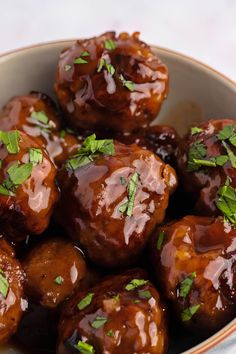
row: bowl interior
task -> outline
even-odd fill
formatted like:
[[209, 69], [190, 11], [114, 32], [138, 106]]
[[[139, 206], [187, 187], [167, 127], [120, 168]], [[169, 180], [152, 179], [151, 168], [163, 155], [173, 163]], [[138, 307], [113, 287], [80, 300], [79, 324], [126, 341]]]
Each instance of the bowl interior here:
[[[170, 74], [170, 90], [168, 98], [163, 105], [157, 120], [160, 124], [169, 124], [175, 127], [182, 136], [185, 133], [188, 127], [200, 121], [212, 118], [229, 118], [236, 119], [236, 106], [235, 102], [236, 92], [236, 85], [228, 79], [211, 69], [191, 59], [165, 49], [153, 47], [154, 50], [168, 67]], [[24, 94], [32, 90], [41, 91], [46, 93], [54, 97], [53, 86], [56, 65], [60, 51], [67, 46], [71, 45], [72, 41], [62, 41], [39, 45], [9, 53], [0, 57], [0, 108], [13, 96], [16, 95]], [[186, 336], [181, 338], [178, 333], [169, 350], [168, 354], [176, 354], [187, 350], [187, 353], [205, 353], [208, 348], [236, 329], [236, 319], [227, 326], [205, 342], [201, 343], [199, 347], [192, 348], [199, 343], [199, 339], [186, 333]], [[0, 348], [0, 353], [8, 354], [21, 353], [10, 346]]]

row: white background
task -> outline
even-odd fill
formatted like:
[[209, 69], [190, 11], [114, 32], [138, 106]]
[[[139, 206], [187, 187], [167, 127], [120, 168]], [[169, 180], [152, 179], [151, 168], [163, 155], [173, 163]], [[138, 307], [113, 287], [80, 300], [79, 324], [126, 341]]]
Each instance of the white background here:
[[0, 0], [1, 19], [0, 24], [0, 53], [16, 48], [38, 42], [67, 38], [83, 37], [95, 35], [107, 30], [127, 31], [131, 32], [137, 30], [141, 31], [141, 38], [148, 42], [173, 49], [194, 57], [214, 67], [236, 81], [236, 0], [115, 0], [4, 0]]

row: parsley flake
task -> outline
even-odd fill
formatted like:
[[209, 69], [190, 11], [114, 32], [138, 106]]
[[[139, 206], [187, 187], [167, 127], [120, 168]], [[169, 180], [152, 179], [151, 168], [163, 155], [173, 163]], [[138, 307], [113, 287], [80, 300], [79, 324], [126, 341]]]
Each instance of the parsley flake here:
[[88, 61], [80, 57], [79, 58], [75, 58], [74, 60], [74, 64], [87, 64], [88, 62]]
[[82, 52], [81, 57], [86, 57], [90, 56], [90, 52], [89, 52], [85, 50], [85, 51]]
[[110, 337], [114, 337], [115, 334], [114, 333], [112, 329], [111, 329], [105, 334]]
[[8, 280], [7, 280], [5, 275], [2, 269], [0, 269], [0, 292], [4, 298], [6, 298], [9, 290], [9, 285]]
[[17, 154], [19, 151], [19, 145], [20, 135], [18, 131], [16, 130], [7, 132], [4, 131], [0, 131], [0, 139], [6, 147], [8, 152], [11, 154]]
[[84, 354], [94, 354], [95, 352], [94, 347], [91, 345], [87, 343], [82, 341], [78, 341], [78, 343], [73, 346], [81, 353]]
[[17, 161], [8, 168], [7, 172], [11, 181], [14, 185], [14, 186], [18, 186], [20, 185], [27, 180], [30, 176], [32, 171], [33, 165], [32, 163], [27, 163], [19, 165], [19, 162]]
[[49, 120], [45, 112], [43, 111], [37, 111], [39, 112], [34, 111], [33, 113], [32, 111], [31, 117], [35, 119], [41, 123], [46, 124], [48, 124]]
[[64, 281], [63, 277], [59, 275], [59, 276], [56, 277], [54, 281], [57, 285], [61, 285]]
[[34, 166], [38, 164], [42, 163], [43, 159], [43, 154], [41, 149], [39, 148], [30, 148], [29, 151], [29, 160], [33, 165]]
[[97, 329], [103, 326], [108, 320], [106, 317], [98, 316], [97, 316], [93, 322], [92, 321], [91, 326], [95, 329]]
[[131, 291], [148, 283], [148, 280], [140, 279], [133, 279], [125, 286], [125, 290], [130, 291]]
[[199, 309], [201, 305], [199, 304], [195, 305], [194, 305], [190, 307], [189, 307], [182, 311], [181, 316], [181, 318], [183, 322], [188, 321], [189, 321], [192, 317]]
[[115, 151], [113, 139], [110, 139], [98, 140], [97, 141], [95, 133], [85, 139], [82, 145], [76, 154], [72, 155], [68, 160], [66, 163], [66, 168], [70, 170], [70, 169], [75, 170], [78, 168], [88, 164], [93, 161], [102, 154], [113, 155]]
[[101, 71], [103, 68], [107, 70], [108, 73], [112, 76], [114, 75], [115, 71], [115, 69], [113, 65], [109, 63], [107, 63], [107, 62], [104, 58], [100, 58], [98, 64], [97, 72], [101, 72]]
[[151, 297], [152, 299], [152, 295], [150, 291], [148, 290], [144, 290], [143, 292], [141, 289], [138, 293], [140, 298], [144, 299], [148, 299], [148, 301]]
[[164, 231], [162, 231], [164, 230], [160, 231], [157, 241], [156, 248], [157, 246], [157, 250], [160, 250], [163, 243], [164, 237]]
[[134, 82], [130, 81], [131, 80], [126, 80], [122, 74], [119, 76], [120, 81], [121, 81], [123, 86], [127, 88], [128, 90], [132, 92], [133, 90], [134, 92]]
[[227, 177], [224, 185], [219, 188], [218, 193], [218, 198], [216, 202], [217, 207], [223, 214], [226, 221], [228, 221], [233, 224], [236, 224], [236, 191], [231, 185], [230, 187], [231, 179]]
[[116, 43], [111, 39], [107, 39], [109, 40], [105, 40], [104, 44], [105, 48], [106, 49], [110, 51], [114, 50], [116, 47]]
[[89, 293], [77, 304], [77, 308], [80, 310], [82, 310], [91, 304], [92, 300], [94, 296], [94, 293]]
[[180, 296], [184, 298], [188, 295], [191, 289], [193, 282], [196, 277], [196, 272], [194, 272], [192, 273], [181, 282], [180, 287]]
[[131, 217], [132, 215], [134, 204], [135, 197], [137, 190], [137, 186], [138, 184], [139, 174], [136, 172], [135, 171], [131, 178], [128, 185], [128, 201], [123, 204], [119, 207], [119, 211], [122, 213], [125, 213], [126, 211], [127, 216]]
[[191, 134], [192, 136], [199, 133], [203, 132], [203, 129], [198, 127], [192, 127], [191, 130]]
[[222, 141], [222, 143], [226, 150], [230, 161], [233, 168], [236, 168], [236, 157], [232, 150], [231, 149], [225, 141]]
[[198, 170], [199, 166], [195, 163], [194, 164], [194, 159], [200, 159], [202, 160], [205, 156], [206, 158], [207, 151], [205, 147], [202, 142], [203, 141], [197, 140], [199, 141], [194, 142], [192, 146], [190, 148], [188, 152], [188, 171], [190, 171], [190, 172]]

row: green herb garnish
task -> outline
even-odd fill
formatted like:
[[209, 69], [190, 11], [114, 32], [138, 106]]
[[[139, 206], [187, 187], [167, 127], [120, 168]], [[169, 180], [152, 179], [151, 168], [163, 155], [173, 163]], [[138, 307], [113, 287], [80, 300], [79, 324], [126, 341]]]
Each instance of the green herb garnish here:
[[114, 337], [115, 334], [114, 333], [112, 329], [111, 329], [105, 334], [110, 337]]
[[134, 299], [133, 302], [135, 304], [137, 304], [141, 302], [139, 299]]
[[91, 326], [95, 329], [97, 329], [101, 327], [106, 323], [108, 319], [106, 317], [98, 316], [97, 316], [93, 322], [92, 321]]
[[236, 146], [236, 136], [235, 129], [234, 125], [226, 125], [222, 130], [221, 129], [217, 135], [217, 137], [218, 139], [223, 141], [229, 139], [232, 145]]
[[113, 65], [109, 63], [107, 63], [107, 62], [104, 58], [100, 58], [98, 63], [98, 67], [97, 72], [101, 72], [101, 71], [103, 68], [106, 69], [109, 74], [113, 76], [115, 72], [115, 69]]
[[70, 169], [75, 170], [80, 167], [88, 164], [93, 161], [102, 154], [113, 155], [115, 151], [113, 139], [111, 139], [97, 140], [95, 134], [92, 135], [86, 138], [78, 152], [70, 157], [66, 163], [67, 170], [68, 169]]
[[66, 131], [65, 130], [61, 130], [59, 134], [61, 136], [59, 137], [63, 139], [65, 137], [66, 133]]
[[222, 141], [222, 143], [226, 150], [230, 161], [232, 166], [232, 167], [236, 168], [236, 157], [232, 150], [231, 149], [225, 141]]
[[78, 350], [79, 350], [80, 353], [85, 354], [94, 354], [95, 352], [94, 347], [91, 345], [82, 341], [78, 341], [78, 343], [73, 346]]
[[156, 247], [157, 245], [157, 250], [160, 250], [163, 243], [164, 237], [164, 231], [162, 231], [164, 230], [160, 231], [157, 241]]
[[148, 283], [148, 280], [140, 279], [133, 279], [125, 286], [125, 290], [130, 291], [131, 291], [144, 285]]
[[39, 148], [30, 148], [29, 151], [29, 160], [33, 165], [34, 166], [38, 164], [42, 163], [43, 159], [43, 154], [41, 149]]
[[134, 91], [134, 82], [130, 81], [131, 80], [126, 80], [122, 74], [119, 76], [119, 78], [121, 81], [123, 86], [127, 88], [128, 90], [133, 91]]
[[5, 275], [2, 269], [0, 269], [0, 292], [3, 296], [5, 299], [7, 296], [9, 288], [9, 285], [8, 280], [7, 280]]
[[61, 285], [62, 284], [64, 280], [62, 276], [60, 276], [60, 275], [56, 277], [54, 281], [57, 285]]
[[65, 64], [64, 69], [66, 72], [70, 70], [72, 67], [71, 65], [67, 64]]
[[216, 202], [217, 208], [223, 213], [225, 220], [231, 222], [232, 224], [236, 224], [236, 191], [231, 185], [230, 187], [231, 179], [227, 177], [224, 185], [219, 188], [218, 193], [218, 198]]
[[206, 158], [207, 151], [205, 147], [201, 141], [199, 140], [195, 142], [194, 142], [188, 152], [188, 171], [194, 171], [198, 170], [199, 166], [195, 163], [194, 164], [194, 159], [197, 160], [202, 160], [205, 156]]
[[145, 291], [140, 290], [138, 293], [140, 298], [144, 299], [148, 299], [152, 298], [152, 295], [150, 291], [148, 290], [143, 290]]
[[43, 111], [34, 112], [36, 111], [32, 112], [31, 117], [44, 124], [48, 124], [49, 120], [45, 112]]
[[92, 300], [94, 296], [94, 293], [89, 293], [77, 304], [77, 308], [80, 310], [82, 310], [91, 304]]
[[126, 211], [127, 216], [131, 217], [132, 215], [134, 204], [135, 197], [137, 190], [137, 186], [138, 184], [139, 174], [136, 172], [135, 171], [131, 178], [128, 185], [128, 201], [123, 204], [119, 207], [119, 211], [122, 213], [125, 213]]
[[111, 298], [118, 302], [120, 299], [120, 295], [118, 294], [116, 295], [115, 295]]
[[195, 313], [199, 310], [200, 306], [200, 304], [196, 304], [198, 305], [194, 305], [190, 307], [189, 307], [182, 311], [181, 316], [182, 321], [189, 321]]
[[192, 127], [191, 130], [191, 134], [192, 136], [199, 133], [203, 132], [203, 129], [198, 127]]
[[104, 44], [105, 48], [106, 49], [110, 51], [114, 50], [116, 47], [116, 43], [111, 39], [107, 39], [109, 40], [105, 40]]
[[82, 57], [86, 57], [90, 56], [90, 51], [89, 53], [86, 49], [85, 52], [84, 50], [80, 56]]
[[11, 154], [17, 154], [19, 151], [19, 145], [20, 135], [18, 131], [16, 130], [7, 132], [4, 131], [0, 131], [0, 139], [6, 147], [8, 152]]
[[194, 272], [192, 273], [181, 282], [180, 287], [180, 296], [184, 298], [188, 295], [191, 289], [193, 282], [196, 277], [196, 272]]
[[90, 54], [88, 51], [83, 51], [79, 57], [74, 59], [74, 64], [87, 64], [88, 62], [87, 60], [83, 59], [83, 57], [87, 57], [91, 55]]

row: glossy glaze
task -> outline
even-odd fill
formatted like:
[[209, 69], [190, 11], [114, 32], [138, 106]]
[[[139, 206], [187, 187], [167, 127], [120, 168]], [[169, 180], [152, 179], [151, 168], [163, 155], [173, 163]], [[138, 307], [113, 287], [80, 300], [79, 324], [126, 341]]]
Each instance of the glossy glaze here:
[[[23, 290], [24, 274], [21, 267], [20, 263], [8, 253], [1, 249], [0, 250], [0, 268], [8, 282], [9, 286], [6, 298], [0, 292], [0, 342], [1, 344], [7, 341], [16, 331], [21, 318], [23, 313], [27, 308], [27, 302], [24, 296]], [[10, 251], [10, 245], [9, 248]]]
[[[158, 292], [150, 282], [132, 291], [128, 291], [124, 288], [132, 279], [137, 278], [147, 279], [141, 271], [123, 275], [114, 276], [104, 281], [89, 291], [94, 294], [91, 304], [82, 310], [78, 309], [77, 305], [87, 294], [87, 292], [77, 292], [67, 304], [62, 313], [61, 320], [59, 324], [59, 341], [57, 354], [66, 354], [79, 352], [72, 347], [80, 340], [83, 340], [93, 346], [96, 354], [124, 354], [143, 353], [158, 354], [165, 353], [167, 346], [166, 310], [161, 301]], [[98, 315], [107, 318], [107, 322], [98, 329], [91, 328], [91, 323], [95, 320]], [[150, 298], [141, 298], [139, 291], [150, 291]], [[106, 335], [110, 331], [115, 334], [113, 336]]]
[[[148, 125], [153, 121], [159, 111], [162, 102], [167, 95], [168, 87], [168, 72], [167, 68], [151, 50], [149, 46], [138, 39], [140, 33], [136, 32], [131, 36], [126, 33], [122, 33], [118, 36], [113, 32], [107, 32], [100, 36], [89, 39], [76, 41], [72, 47], [66, 49], [61, 53], [58, 65], [55, 86], [55, 90], [60, 104], [67, 118], [69, 124], [74, 127], [78, 127], [93, 128], [97, 126], [115, 129], [113, 130], [127, 132]], [[112, 64], [116, 71], [114, 75], [110, 74], [105, 68], [98, 72], [99, 62], [101, 58], [105, 59], [107, 63]], [[119, 77], [121, 73], [126, 80], [131, 80], [134, 84], [134, 90], [130, 91], [127, 87], [124, 87]], [[74, 60], [79, 57], [85, 51], [89, 52], [89, 56], [83, 57], [87, 63], [81, 64], [74, 64]], [[113, 50], [106, 50], [104, 46], [105, 40], [112, 40], [117, 47]], [[71, 66], [69, 70], [64, 70], [67, 65]]]
[[[220, 213], [215, 204], [219, 187], [224, 184], [227, 176], [229, 176], [232, 180], [232, 186], [236, 189], [236, 170], [234, 169], [229, 161], [223, 166], [205, 168], [201, 168], [197, 171], [191, 172], [187, 171], [188, 152], [194, 142], [202, 140], [207, 150], [207, 154], [206, 159], [220, 155], [225, 155], [226, 151], [221, 142], [217, 139], [216, 134], [226, 126], [231, 125], [236, 126], [235, 120], [223, 119], [216, 120], [210, 120], [199, 125], [198, 127], [202, 128], [203, 132], [192, 136], [190, 132], [182, 139], [179, 149], [178, 156], [178, 174], [180, 178], [180, 182], [183, 187], [192, 197], [195, 202], [195, 206], [196, 212], [200, 215], [219, 215]], [[235, 154], [236, 152], [236, 148], [233, 146], [229, 146]]]
[[[0, 194], [0, 228], [2, 233], [6, 235], [9, 240], [14, 241], [18, 241], [25, 238], [29, 234], [40, 234], [47, 228], [53, 209], [54, 205], [58, 198], [59, 192], [55, 184], [56, 169], [52, 163], [46, 151], [42, 147], [43, 161], [33, 167], [31, 175], [27, 180], [17, 187], [15, 196], [7, 196]], [[12, 164], [18, 161], [24, 163], [29, 163], [29, 148], [40, 148], [37, 143], [25, 134], [20, 132], [19, 151], [16, 155], [8, 153], [6, 147], [1, 142], [0, 149], [0, 160], [2, 160], [2, 166], [0, 170], [0, 184], [4, 179], [8, 177], [7, 170]]]
[[[217, 330], [235, 317], [236, 303], [236, 230], [222, 220], [224, 219], [220, 217], [216, 218], [208, 217], [186, 216], [182, 219], [159, 228], [152, 240], [151, 245], [151, 252], [153, 268], [158, 282], [161, 285], [164, 296], [172, 302], [178, 315], [185, 309], [191, 306], [200, 304], [200, 308], [189, 321], [181, 322], [193, 331], [207, 335]], [[189, 292], [185, 298], [180, 295], [180, 283], [194, 272], [197, 272]], [[160, 231], [164, 231], [164, 241], [159, 251], [157, 248], [157, 242]]]
[[[61, 123], [54, 103], [47, 95], [37, 92], [31, 92], [31, 94], [14, 97], [4, 106], [0, 115], [0, 130], [9, 131], [7, 130], [18, 129], [37, 140], [39, 144], [46, 148], [51, 160], [59, 167], [67, 158], [73, 152], [80, 146], [80, 139], [77, 139], [75, 135], [69, 134], [65, 131], [61, 132]], [[39, 112], [42, 111], [46, 114], [49, 123], [45, 124], [30, 116], [34, 112]]]
[[[73, 291], [78, 288], [81, 281], [86, 276], [86, 265], [83, 257], [79, 249], [69, 242], [59, 238], [60, 239], [53, 239], [45, 242], [32, 249], [23, 261], [23, 265], [26, 275], [26, 293], [30, 299], [41, 304], [42, 306], [50, 308], [55, 308], [64, 301], [67, 297], [72, 295]], [[56, 283], [56, 277], [61, 277], [62, 279], [60, 284]]]
[[[128, 265], [134, 261], [143, 249], [153, 228], [163, 221], [168, 203], [170, 193], [174, 191], [177, 181], [174, 170], [151, 152], [143, 149], [134, 144], [128, 146], [115, 142], [115, 156], [100, 156], [93, 162], [74, 171], [64, 169], [59, 172], [58, 179], [62, 194], [56, 213], [57, 220], [74, 240], [79, 241], [91, 260], [101, 266], [111, 267]], [[132, 176], [136, 171], [139, 175], [134, 203], [133, 212], [130, 217], [118, 210], [127, 200], [127, 187]], [[123, 186], [121, 183], [121, 176], [126, 180]]]

